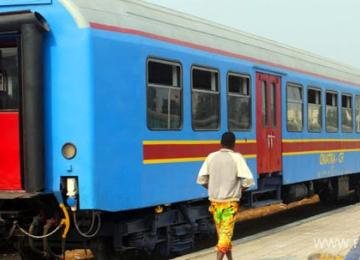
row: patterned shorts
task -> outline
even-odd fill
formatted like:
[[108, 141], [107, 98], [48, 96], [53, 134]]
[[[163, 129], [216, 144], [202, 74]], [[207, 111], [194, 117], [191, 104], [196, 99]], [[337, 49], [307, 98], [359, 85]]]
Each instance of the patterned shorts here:
[[234, 227], [235, 221], [235, 215], [238, 210], [238, 202], [231, 201], [233, 202], [212, 202], [208, 210], [212, 213], [215, 224], [218, 236], [218, 242], [216, 247], [217, 251], [219, 251], [225, 254], [231, 250], [232, 246], [231, 242], [233, 234]]

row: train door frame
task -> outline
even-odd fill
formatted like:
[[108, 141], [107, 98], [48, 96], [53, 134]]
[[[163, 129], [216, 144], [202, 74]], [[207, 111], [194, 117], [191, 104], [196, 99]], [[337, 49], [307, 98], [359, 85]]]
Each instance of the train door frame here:
[[44, 129], [43, 116], [44, 112], [43, 99], [43, 33], [50, 31], [48, 24], [40, 14], [26, 10], [23, 11], [0, 13], [0, 34], [5, 34], [18, 35], [20, 43], [18, 44], [19, 52], [19, 86], [20, 90], [19, 111], [20, 116], [19, 121], [21, 161], [21, 188], [27, 192], [36, 192], [44, 189]]
[[[257, 93], [256, 100], [256, 110], [257, 118], [256, 122], [257, 140], [257, 171], [259, 175], [279, 172], [280, 173], [282, 169], [282, 135], [281, 104], [281, 77], [261, 72], [256, 72], [256, 89]], [[265, 100], [263, 97], [265, 94]]]

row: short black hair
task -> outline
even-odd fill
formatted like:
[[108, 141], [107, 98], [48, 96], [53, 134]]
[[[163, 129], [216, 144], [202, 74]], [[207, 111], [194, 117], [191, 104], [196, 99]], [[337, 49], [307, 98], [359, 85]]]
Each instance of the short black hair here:
[[230, 132], [226, 132], [222, 135], [221, 140], [221, 144], [223, 147], [230, 148], [234, 148], [236, 139], [234, 133], [233, 133], [229, 131]]

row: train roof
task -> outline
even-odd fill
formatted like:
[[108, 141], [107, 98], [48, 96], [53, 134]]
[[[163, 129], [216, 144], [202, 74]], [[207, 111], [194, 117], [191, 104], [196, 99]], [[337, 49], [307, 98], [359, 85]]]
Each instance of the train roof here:
[[75, 19], [79, 27], [112, 28], [119, 31], [138, 34], [174, 43], [223, 55], [252, 61], [259, 66], [266, 65], [299, 72], [360, 86], [360, 70], [356, 68], [342, 64], [320, 56], [270, 40], [189, 15], [176, 11], [138, 0], [58, 0], [66, 6]]

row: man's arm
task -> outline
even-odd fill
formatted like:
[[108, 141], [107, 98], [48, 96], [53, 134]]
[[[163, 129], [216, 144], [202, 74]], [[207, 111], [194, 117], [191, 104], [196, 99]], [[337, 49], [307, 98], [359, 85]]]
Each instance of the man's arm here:
[[209, 174], [208, 171], [208, 158], [206, 158], [206, 159], [202, 165], [202, 166], [199, 172], [197, 179], [197, 183], [201, 185], [205, 188], [208, 189]]
[[237, 172], [237, 178], [238, 176], [241, 180], [242, 191], [244, 191], [254, 184], [254, 181], [253, 176], [246, 162], [246, 161], [241, 154], [237, 154], [236, 162]]

